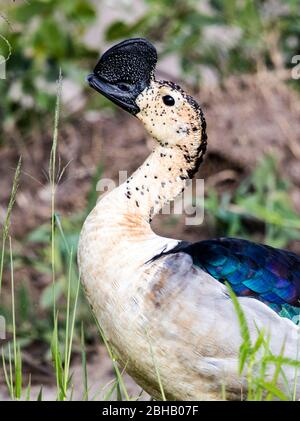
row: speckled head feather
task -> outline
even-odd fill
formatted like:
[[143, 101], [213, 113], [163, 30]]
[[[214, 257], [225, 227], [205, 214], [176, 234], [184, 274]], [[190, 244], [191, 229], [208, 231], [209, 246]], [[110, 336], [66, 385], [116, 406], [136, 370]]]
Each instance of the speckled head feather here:
[[137, 97], [136, 101], [140, 111], [136, 116], [141, 120], [152, 137], [162, 146], [169, 150], [173, 150], [180, 151], [180, 160], [175, 164], [182, 169], [187, 178], [192, 178], [198, 169], [201, 163], [206, 150], [207, 143], [206, 122], [200, 105], [180, 87], [173, 82], [153, 79], [148, 87]]
[[155, 48], [148, 40], [141, 38], [134, 38], [122, 42], [114, 46], [105, 52], [100, 59], [94, 69], [93, 73], [89, 75], [87, 79], [91, 87], [99, 92], [124, 109], [134, 114], [140, 112], [135, 101], [138, 95], [149, 85], [151, 80], [154, 76], [154, 72], [157, 61], [157, 53]]
[[173, 82], [156, 80], [154, 75], [157, 58], [156, 48], [147, 40], [140, 38], [136, 38], [124, 41], [114, 46], [104, 53], [95, 67], [93, 74], [89, 75], [88, 81], [93, 88], [127, 111], [137, 116], [143, 123], [148, 131], [161, 146], [172, 149], [173, 148], [180, 152], [177, 166], [182, 169], [182, 177], [192, 178], [202, 161], [203, 156], [206, 150], [207, 139], [205, 118], [199, 104], [181, 88]]
[[141, 38], [133, 38], [135, 39], [126, 40], [112, 47], [104, 53], [95, 67], [94, 74], [110, 83], [125, 82], [132, 84], [140, 83], [142, 82], [145, 86], [149, 85], [152, 74], [153, 75], [157, 61], [157, 53], [155, 48], [148, 40]]

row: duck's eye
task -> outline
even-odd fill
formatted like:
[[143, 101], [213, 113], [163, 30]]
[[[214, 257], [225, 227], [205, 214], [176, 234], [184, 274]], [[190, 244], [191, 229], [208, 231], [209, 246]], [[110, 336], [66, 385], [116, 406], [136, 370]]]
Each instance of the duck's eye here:
[[169, 95], [166, 95], [162, 97], [164, 104], [168, 106], [173, 106], [175, 103], [175, 101], [173, 97]]

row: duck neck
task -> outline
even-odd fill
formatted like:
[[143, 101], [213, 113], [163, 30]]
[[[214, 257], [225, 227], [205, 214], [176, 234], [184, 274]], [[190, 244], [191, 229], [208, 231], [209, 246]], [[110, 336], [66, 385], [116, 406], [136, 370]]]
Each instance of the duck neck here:
[[187, 182], [201, 161], [202, 153], [194, 159], [188, 159], [180, 148], [172, 148], [159, 145], [150, 155], [140, 168], [136, 170], [128, 180], [100, 200], [87, 219], [81, 237], [81, 244], [88, 244], [87, 248], [81, 247], [80, 259], [85, 252], [94, 256], [94, 248], [98, 253], [98, 259], [103, 271], [103, 278], [112, 277], [116, 274], [111, 272], [111, 268], [120, 268], [120, 278], [128, 276], [126, 270], [131, 270], [148, 261], [163, 250], [174, 247], [179, 241], [158, 236], [152, 231], [150, 222], [153, 216], [159, 212], [164, 205], [174, 199], [184, 188]]
[[206, 142], [198, 143], [197, 147], [193, 149], [193, 154], [188, 154], [187, 150], [179, 145], [174, 146], [158, 145], [142, 165], [121, 185], [99, 201], [89, 218], [88, 225], [100, 232], [102, 240], [105, 238], [106, 245], [110, 241], [117, 241], [119, 245], [124, 240], [132, 244], [159, 237], [152, 231], [150, 223], [153, 217], [161, 210], [163, 206], [176, 198], [184, 189], [188, 181], [198, 169], [205, 151]]
[[161, 210], [163, 206], [173, 200], [183, 191], [190, 176], [190, 167], [184, 158], [181, 150], [168, 148], [163, 146], [158, 146], [138, 170], [126, 181], [122, 187], [124, 198], [127, 210], [135, 214], [139, 214], [145, 222], [151, 222], [152, 218]]

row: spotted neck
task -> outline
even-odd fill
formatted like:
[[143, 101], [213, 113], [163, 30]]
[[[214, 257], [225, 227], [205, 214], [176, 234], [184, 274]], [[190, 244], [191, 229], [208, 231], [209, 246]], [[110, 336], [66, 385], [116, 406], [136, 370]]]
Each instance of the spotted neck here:
[[[176, 198], [184, 189], [188, 180], [193, 173], [196, 165], [199, 165], [201, 160], [199, 156], [193, 160], [187, 158], [182, 150], [178, 148], [172, 148], [164, 146], [158, 146], [139, 169], [121, 186], [121, 191], [123, 195], [120, 200], [123, 200], [128, 212], [140, 215], [147, 223], [151, 222], [152, 218], [161, 210], [163, 206]], [[203, 151], [199, 151], [202, 157]]]
[[139, 213], [147, 222], [151, 222], [152, 218], [161, 210], [164, 205], [174, 199], [185, 187], [188, 176], [187, 171], [180, 159], [180, 155], [177, 151], [171, 150], [162, 146], [158, 146], [151, 154], [141, 167], [126, 181], [124, 194], [127, 207], [135, 213]]
[[[205, 150], [205, 142], [198, 147], [192, 148], [192, 151], [199, 151], [188, 156], [179, 147], [173, 146], [158, 145], [141, 167], [136, 170], [128, 180], [101, 199], [97, 204], [85, 222], [81, 235], [79, 249], [79, 260], [82, 273], [91, 271], [93, 266], [96, 272], [94, 278], [95, 282], [99, 278], [111, 281], [113, 279], [129, 279], [133, 273], [145, 263], [164, 250], [175, 247], [179, 241], [162, 237], [152, 231], [150, 222], [152, 217], [159, 212], [164, 205], [174, 199], [184, 188], [191, 175], [199, 165]], [[97, 265], [94, 267], [94, 261], [97, 261]]]

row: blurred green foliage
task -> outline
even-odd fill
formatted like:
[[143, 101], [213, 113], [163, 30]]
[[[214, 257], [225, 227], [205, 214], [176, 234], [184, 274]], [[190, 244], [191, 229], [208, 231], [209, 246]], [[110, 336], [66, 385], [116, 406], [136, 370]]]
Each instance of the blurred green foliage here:
[[[7, 63], [7, 79], [0, 81], [1, 111], [0, 134], [4, 131], [26, 128], [31, 131], [37, 123], [54, 108], [56, 93], [55, 83], [61, 67], [64, 76], [82, 84], [87, 71], [82, 69], [89, 66], [86, 62], [90, 57], [95, 58], [95, 53], [82, 42], [83, 35], [96, 16], [94, 8], [91, 2], [87, 0], [39, 0], [35, 1], [14, 3], [7, 1], [3, 11], [3, 17], [0, 21], [0, 32], [11, 45], [12, 53]], [[0, 54], [6, 57], [8, 52], [7, 44], [3, 39], [0, 45]]]
[[131, 24], [127, 24], [120, 20], [114, 22], [107, 30], [106, 34], [107, 40], [112, 41], [133, 36], [145, 36], [154, 41], [162, 43], [161, 47], [164, 54], [175, 52], [179, 57], [183, 71], [193, 76], [196, 81], [199, 77], [199, 64], [203, 64], [212, 68], [223, 78], [235, 72], [245, 72], [254, 71], [262, 67], [273, 68], [290, 65], [292, 56], [300, 52], [300, 0], [211, 0], [206, 1], [190, 0], [144, 0], [148, 7], [144, 15]]
[[[39, 226], [28, 234], [19, 244], [16, 240], [16, 250], [14, 250], [14, 271], [22, 270], [30, 274], [34, 274], [30, 280], [31, 286], [21, 281], [16, 292], [16, 312], [17, 328], [21, 346], [26, 347], [38, 343], [45, 343], [50, 344], [52, 339], [53, 319], [53, 305], [58, 309], [59, 335], [64, 342], [66, 331], [67, 297], [69, 292], [72, 303], [75, 301], [79, 276], [77, 265], [77, 246], [81, 229], [88, 214], [95, 206], [98, 196], [96, 186], [104, 168], [99, 164], [91, 183], [87, 205], [85, 210], [66, 217], [55, 214], [55, 270], [56, 274], [55, 289], [50, 281], [52, 274], [51, 221]], [[80, 350], [80, 325], [84, 322], [85, 330], [85, 337], [88, 343], [93, 342], [97, 336], [97, 330], [87, 301], [81, 289], [78, 300], [74, 346], [74, 350]], [[0, 314], [5, 317], [7, 324], [7, 332], [12, 333], [12, 323], [11, 302], [5, 300], [1, 295], [0, 308]], [[36, 297], [33, 291], [34, 279], [35, 275], [48, 280], [48, 284], [42, 288]], [[50, 359], [49, 348], [43, 354], [41, 350], [40, 360]], [[9, 254], [5, 255], [5, 266], [9, 269], [10, 261]], [[32, 250], [28, 255], [24, 250]], [[69, 289], [69, 278], [71, 281]]]
[[278, 170], [275, 159], [270, 156], [265, 157], [251, 175], [241, 182], [237, 189], [232, 192], [224, 192], [219, 196], [215, 190], [211, 190], [205, 202], [205, 206], [212, 221], [217, 235], [232, 237], [242, 237], [253, 241], [256, 240], [276, 247], [283, 248], [287, 246], [291, 240], [300, 240], [300, 221], [299, 216], [294, 209], [290, 195], [290, 186], [288, 181], [282, 178]]
[[[156, 44], [163, 55], [176, 53], [185, 77], [189, 76], [189, 81], [198, 84], [201, 77], [201, 64], [210, 67], [220, 79], [236, 72], [250, 72], [262, 68], [285, 68], [291, 66], [291, 58], [300, 52], [300, 0], [208, 0], [204, 1], [192, 0], [137, 0], [144, 5], [144, 12], [132, 22], [125, 11], [120, 12], [120, 17], [104, 29], [107, 42], [111, 43], [131, 36], [146, 36]], [[91, 25], [98, 21], [95, 5], [89, 0], [33, 0], [16, 2], [0, 1], [3, 5], [0, 20], [0, 34], [8, 40], [12, 48], [12, 54], [7, 65], [7, 81], [0, 80], [0, 95], [2, 99], [0, 111], [0, 142], [6, 131], [18, 129], [31, 131], [36, 124], [43, 124], [44, 118], [54, 106], [55, 96], [54, 83], [61, 67], [63, 75], [82, 87], [86, 73], [93, 67], [98, 53], [83, 42], [84, 35]], [[0, 39], [0, 54], [7, 57], [9, 48], [4, 39]], [[128, 4], [128, 11], [136, 6], [134, 2]], [[109, 7], [120, 7], [117, 2]], [[103, 1], [103, 8], [108, 6]]]

